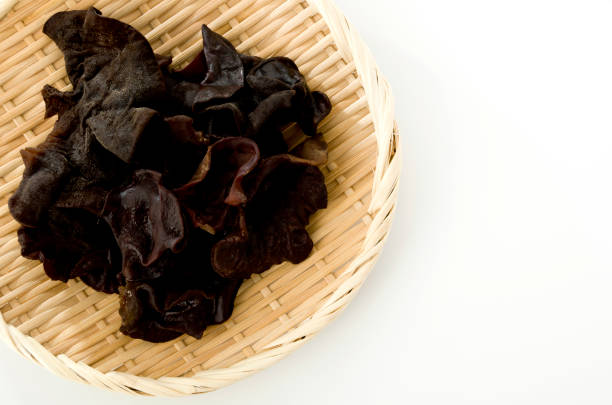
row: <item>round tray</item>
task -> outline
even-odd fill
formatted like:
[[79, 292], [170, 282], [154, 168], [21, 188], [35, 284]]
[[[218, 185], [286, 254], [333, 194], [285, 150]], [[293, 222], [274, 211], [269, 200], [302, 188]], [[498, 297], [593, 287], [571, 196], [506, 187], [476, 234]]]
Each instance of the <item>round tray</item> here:
[[[211, 391], [267, 367], [306, 342], [343, 309], [354, 296], [376, 260], [388, 232], [395, 208], [401, 157], [390, 89], [357, 33], [329, 0], [216, 0], [44, 1], [20, 0], [0, 22], [0, 166], [0, 338], [23, 355], [64, 377], [125, 393], [172, 396]], [[158, 54], [173, 54], [175, 67], [182, 65], [201, 50], [200, 24], [205, 23], [232, 41], [239, 51], [266, 57], [281, 55], [295, 59], [311, 88], [328, 93], [334, 108], [320, 128], [330, 146], [329, 163], [323, 167], [329, 193], [329, 207], [313, 216], [309, 227], [315, 246], [310, 258], [298, 265], [284, 263], [245, 281], [239, 292], [232, 318], [223, 324], [208, 328], [200, 341], [186, 335], [167, 343], [154, 344], [123, 336], [119, 330], [118, 297], [97, 292], [75, 279], [66, 284], [47, 279], [40, 263], [22, 258], [16, 234], [18, 225], [8, 213], [7, 202], [20, 181], [23, 167], [18, 150], [42, 142], [50, 131], [56, 119], [44, 119], [44, 106], [40, 91], [45, 83], [64, 90], [69, 88], [61, 51], [40, 31], [45, 20], [56, 11], [85, 8], [96, 6], [103, 14], [127, 22], [145, 34]]]

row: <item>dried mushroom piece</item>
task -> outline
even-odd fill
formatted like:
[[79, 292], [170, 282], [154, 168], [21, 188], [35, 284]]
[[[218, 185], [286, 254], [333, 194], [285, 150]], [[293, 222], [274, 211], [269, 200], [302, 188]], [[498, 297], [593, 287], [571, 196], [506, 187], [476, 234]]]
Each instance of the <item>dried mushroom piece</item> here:
[[178, 72], [178, 75], [188, 81], [200, 83], [200, 88], [194, 98], [192, 107], [194, 111], [199, 111], [206, 107], [209, 102], [219, 99], [228, 99], [244, 86], [244, 68], [240, 56], [232, 44], [226, 39], [203, 25], [202, 27], [203, 49], [186, 68]]
[[227, 39], [211, 30], [205, 25], [202, 26], [203, 46], [203, 55], [206, 66], [206, 74], [204, 79], [201, 83], [203, 87], [196, 98], [194, 108], [196, 111], [198, 105], [202, 105], [214, 99], [221, 98], [229, 98], [241, 88], [244, 86], [244, 68], [239, 55], [234, 47]]
[[211, 141], [209, 137], [204, 136], [202, 132], [195, 130], [193, 118], [183, 115], [178, 115], [165, 118], [164, 120], [169, 130], [169, 135], [164, 145], [158, 145], [158, 150], [163, 152], [159, 160], [164, 162], [162, 170], [165, 184], [169, 187], [176, 187], [185, 184], [192, 176], [197, 169], [206, 152]]
[[54, 15], [45, 23], [43, 30], [57, 45], [64, 54], [68, 74], [79, 100], [73, 107], [77, 111], [82, 126], [91, 129], [99, 143], [126, 163], [130, 162], [139, 141], [157, 112], [150, 108], [161, 102], [166, 94], [165, 81], [152, 49], [144, 36], [130, 26], [114, 19], [102, 17], [97, 9], [91, 8], [86, 11], [74, 11], [60, 12]]
[[16, 191], [9, 200], [8, 205], [12, 216], [21, 224], [28, 227], [35, 227], [39, 225], [45, 214], [56, 198], [70, 170], [69, 164], [62, 147], [47, 143], [35, 148], [26, 148], [20, 152], [25, 165], [22, 181]]
[[[154, 54], [146, 38], [131, 26], [115, 19], [103, 17], [97, 9], [92, 7], [87, 10], [58, 12], [49, 18], [43, 27], [43, 32], [53, 40], [63, 53], [69, 78], [75, 89], [79, 88], [79, 84], [83, 81], [110, 86], [100, 96], [99, 100], [104, 100], [108, 106], [119, 99], [131, 98], [137, 104], [141, 102], [149, 102], [159, 96], [159, 90], [163, 90], [163, 79]], [[161, 82], [162, 88], [156, 88]], [[119, 104], [126, 104], [125, 100]]]
[[133, 284], [129, 282], [126, 285], [119, 288], [120, 303], [119, 312], [122, 322], [119, 330], [124, 334], [133, 338], [146, 340], [155, 343], [168, 341], [176, 338], [180, 336], [182, 332], [166, 329], [161, 325], [158, 313], [154, 309], [154, 300], [152, 296], [154, 293], [151, 287], [146, 284]]
[[95, 135], [99, 143], [106, 149], [110, 151], [126, 163], [130, 163], [133, 159], [137, 146], [146, 133], [152, 131], [149, 126], [153, 123], [158, 115], [156, 111], [150, 108], [141, 107], [139, 108], [132, 108], [125, 110], [118, 110], [102, 111], [90, 117], [86, 121], [86, 125]]
[[151, 265], [165, 269], [159, 277], [144, 280], [128, 281], [125, 288], [121, 289], [120, 312], [122, 319], [121, 331], [129, 336], [154, 341], [164, 341], [172, 339], [184, 332], [199, 339], [208, 325], [220, 323], [228, 319], [232, 313], [233, 305], [241, 280], [227, 280], [220, 277], [213, 271], [208, 260], [213, 241], [212, 236], [203, 231], [195, 230], [190, 236], [189, 242], [183, 250], [177, 253], [168, 251]]
[[113, 244], [112, 248], [105, 250], [97, 250], [83, 256], [77, 265], [75, 269], [74, 275], [78, 277], [84, 282], [95, 290], [109, 294], [118, 293], [119, 286], [124, 284], [123, 276], [120, 271], [121, 267], [121, 254], [117, 246]]
[[295, 62], [288, 58], [284, 57], [272, 57], [274, 58], [264, 59], [258, 64], [251, 69], [246, 78], [248, 84], [260, 100], [262, 100], [278, 92], [289, 90], [301, 91], [302, 93], [306, 93], [306, 85], [304, 76], [301, 74]]
[[129, 166], [98, 143], [92, 131], [87, 129], [83, 132], [76, 131], [70, 135], [70, 150], [67, 156], [71, 170], [58, 195], [54, 205], [58, 207], [83, 209], [100, 216], [107, 195], [109, 191], [125, 182], [130, 176]]
[[178, 332], [185, 333], [196, 338], [201, 338], [203, 332], [211, 322], [211, 318], [214, 308], [214, 300], [204, 294], [201, 291], [188, 289], [173, 301], [168, 301], [167, 308], [165, 308], [161, 314], [161, 321], [164, 327]]
[[290, 155], [277, 155], [261, 161], [257, 169], [244, 182], [245, 191], [252, 195], [237, 228], [225, 238], [215, 244], [212, 251], [212, 266], [217, 273], [226, 278], [245, 278], [254, 273], [260, 273], [275, 265], [287, 260], [293, 263], [298, 263], [306, 259], [312, 250], [313, 243], [305, 228], [311, 214], [327, 206], [327, 194], [323, 175], [320, 170], [309, 162]]
[[193, 120], [190, 116], [179, 115], [163, 118], [157, 115], [149, 136], [139, 144], [131, 164], [133, 168], [149, 169], [161, 173], [164, 185], [170, 188], [177, 187], [185, 183], [190, 179], [200, 163], [207, 150], [210, 139], [194, 129]]
[[123, 255], [123, 275], [127, 281], [138, 280], [145, 278], [156, 277], [157, 273], [151, 275], [147, 267], [159, 259], [164, 252], [168, 250], [176, 252], [181, 249], [181, 243], [185, 237], [186, 227], [177, 198], [168, 190], [161, 185], [161, 173], [145, 170], [135, 171], [131, 184], [110, 194], [105, 206], [103, 216], [111, 228]]
[[39, 227], [31, 228], [22, 227], [18, 232], [18, 237], [21, 247], [21, 252], [24, 257], [41, 261], [49, 278], [66, 282], [70, 278], [80, 277], [88, 284], [97, 290], [109, 293], [116, 292], [119, 284], [118, 276], [121, 269], [121, 257], [111, 232], [105, 224], [99, 222], [98, 218], [82, 210], [72, 209], [53, 209], [48, 212], [45, 224]]
[[258, 134], [264, 127], [281, 128], [290, 122], [293, 105], [293, 101], [296, 95], [296, 90], [284, 90], [272, 94], [261, 101], [257, 106], [254, 111], [249, 114], [250, 130], [252, 134]]
[[125, 287], [120, 288], [120, 314], [122, 319], [121, 332], [131, 337], [142, 339], [153, 342], [161, 342], [171, 340], [184, 333], [199, 339], [208, 325], [221, 323], [228, 319], [231, 315], [236, 294], [241, 281], [229, 280], [221, 291], [212, 297], [202, 291], [184, 286], [185, 290], [180, 296], [163, 299], [163, 306], [158, 303], [159, 299], [156, 295], [164, 291], [164, 287], [159, 285], [159, 279], [149, 283], [145, 282], [128, 282]]
[[127, 175], [127, 165], [100, 145], [90, 129], [80, 128], [74, 108], [64, 111], [56, 123], [52, 132], [42, 144], [34, 148], [27, 148], [21, 151], [25, 166], [23, 177], [18, 189], [9, 202], [9, 207], [13, 216], [23, 225], [32, 227], [37, 226], [44, 212], [53, 206], [68, 208], [82, 208], [98, 214], [102, 206], [107, 191], [121, 183]]
[[[62, 159], [56, 153], [53, 160], [65, 162], [64, 176], [55, 175], [53, 181], [47, 178], [42, 186], [36, 179], [44, 173], [24, 177], [24, 187], [35, 184], [40, 196], [47, 199], [46, 205], [41, 205], [42, 210], [47, 208], [58, 198], [57, 205], [61, 207], [82, 208], [98, 213], [107, 191], [123, 182], [127, 175], [127, 163], [132, 159], [137, 145], [157, 112], [141, 104], [155, 104], [165, 93], [165, 83], [154, 54], [145, 38], [131, 27], [118, 21], [100, 16], [98, 11], [92, 8], [86, 11], [59, 12], [46, 21], [43, 31], [56, 42], [65, 55], [66, 66], [74, 91], [62, 92], [49, 86], [43, 88], [43, 95], [46, 105], [46, 117], [58, 113], [59, 119], [51, 135], [41, 148], [50, 149], [59, 149]], [[57, 189], [50, 193], [50, 186], [55, 184]], [[69, 179], [63, 184], [59, 177]], [[15, 200], [22, 200], [17, 194]]]
[[56, 122], [52, 131], [44, 142], [36, 147], [24, 149], [20, 151], [25, 167], [22, 179], [16, 191], [9, 200], [8, 207], [13, 217], [21, 224], [28, 227], [34, 227], [39, 225], [46, 212], [54, 203], [72, 171], [71, 156], [75, 154], [72, 147], [76, 139], [74, 132], [77, 122], [73, 112], [67, 111]]
[[[254, 112], [250, 118], [255, 132], [262, 127], [267, 118], [275, 118], [274, 122], [279, 128], [292, 122], [297, 122], [306, 135], [313, 136], [317, 134], [317, 125], [331, 112], [331, 102], [325, 94], [320, 92], [311, 92], [307, 85], [304, 77], [291, 59], [283, 57], [275, 57], [263, 60], [251, 69], [246, 78], [247, 82], [259, 101], [259, 112]], [[281, 112], [275, 113], [273, 107], [277, 103]], [[286, 93], [291, 90], [294, 93]]]
[[247, 134], [250, 138], [254, 139], [260, 148], [261, 153], [263, 157], [268, 157], [279, 154], [283, 154], [288, 152], [288, 147], [282, 134], [281, 129], [291, 122], [293, 102], [296, 92], [293, 90], [285, 90], [273, 94], [266, 98], [258, 104], [254, 111], [249, 114], [249, 130]]
[[247, 138], [231, 137], [221, 139], [211, 146], [192, 179], [185, 185], [174, 191], [196, 226], [203, 228], [212, 233], [222, 230], [227, 215], [231, 206], [236, 206], [246, 203], [247, 197], [242, 186], [242, 181], [256, 166], [259, 160], [259, 150], [255, 142]]

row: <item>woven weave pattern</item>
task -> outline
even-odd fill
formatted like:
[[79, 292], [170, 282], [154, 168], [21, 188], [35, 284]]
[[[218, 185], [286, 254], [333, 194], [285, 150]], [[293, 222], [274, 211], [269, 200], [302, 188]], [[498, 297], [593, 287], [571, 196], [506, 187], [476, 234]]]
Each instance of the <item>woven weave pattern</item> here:
[[[399, 161], [393, 129], [393, 108], [386, 83], [380, 78], [367, 50], [354, 39], [346, 22], [327, 1], [272, 0], [217, 0], [43, 1], [21, 0], [0, 23], [0, 177], [0, 315], [0, 336], [15, 348], [58, 374], [114, 390], [162, 395], [175, 395], [212, 390], [268, 365], [303, 343], [341, 310], [361, 284], [379, 252], [390, 225], [396, 197]], [[129, 23], [146, 35], [156, 53], [173, 55], [173, 67], [182, 66], [201, 50], [200, 24], [205, 23], [232, 41], [239, 51], [264, 57], [279, 55], [294, 58], [312, 89], [327, 92], [334, 108], [320, 128], [330, 148], [329, 163], [323, 168], [329, 193], [329, 208], [314, 215], [308, 229], [316, 245], [310, 258], [298, 265], [284, 263], [245, 281], [238, 294], [234, 313], [228, 322], [208, 328], [200, 341], [186, 336], [159, 345], [132, 339], [119, 333], [118, 296], [95, 292], [77, 279], [64, 284], [47, 279], [40, 263], [21, 258], [16, 233], [18, 226], [8, 212], [7, 201], [20, 182], [23, 166], [18, 150], [40, 143], [49, 134], [55, 119], [46, 119], [40, 90], [45, 83], [63, 90], [70, 89], [61, 52], [40, 30], [50, 14], [67, 9], [81, 9], [93, 6], [100, 9], [103, 14]], [[285, 132], [289, 145], [302, 141], [302, 134], [294, 127]]]

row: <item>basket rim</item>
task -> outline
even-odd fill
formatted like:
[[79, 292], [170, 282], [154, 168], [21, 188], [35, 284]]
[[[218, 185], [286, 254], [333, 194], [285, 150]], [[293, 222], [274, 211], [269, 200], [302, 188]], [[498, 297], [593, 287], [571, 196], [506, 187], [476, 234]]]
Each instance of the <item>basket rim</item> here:
[[377, 260], [388, 234], [396, 207], [401, 166], [401, 147], [398, 128], [394, 118], [394, 102], [390, 87], [377, 65], [373, 56], [356, 30], [331, 0], [304, 0], [315, 8], [325, 22], [338, 49], [345, 60], [354, 62], [357, 79], [363, 87], [374, 127], [377, 150], [376, 167], [373, 178], [371, 203], [368, 210], [373, 219], [369, 226], [359, 255], [352, 260], [347, 271], [351, 274], [323, 304], [309, 317], [270, 344], [260, 353], [227, 367], [204, 370], [191, 377], [162, 377], [155, 379], [123, 372], [112, 371], [105, 373], [83, 363], [77, 363], [64, 354], [55, 356], [40, 343], [11, 324], [7, 324], [0, 312], [0, 339], [18, 353], [62, 377], [107, 389], [134, 395], [150, 395], [170, 397], [209, 392], [228, 385], [265, 368], [286, 356], [307, 342], [340, 313], [356, 295]]

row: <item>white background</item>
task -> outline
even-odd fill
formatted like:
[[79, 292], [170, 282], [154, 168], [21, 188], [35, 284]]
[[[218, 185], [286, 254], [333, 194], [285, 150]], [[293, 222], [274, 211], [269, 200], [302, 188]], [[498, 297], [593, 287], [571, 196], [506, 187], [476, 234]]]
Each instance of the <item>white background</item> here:
[[[360, 294], [343, 314], [307, 345], [273, 367], [215, 393], [178, 400], [148, 399], [146, 404], [397, 404], [603, 404], [612, 402], [612, 183], [612, 4], [608, 1], [480, 0], [336, 0], [362, 34], [394, 88], [405, 160], [397, 218], [383, 254]], [[0, 390], [3, 404], [145, 404], [145, 399], [136, 399], [65, 381], [0, 347]]]

